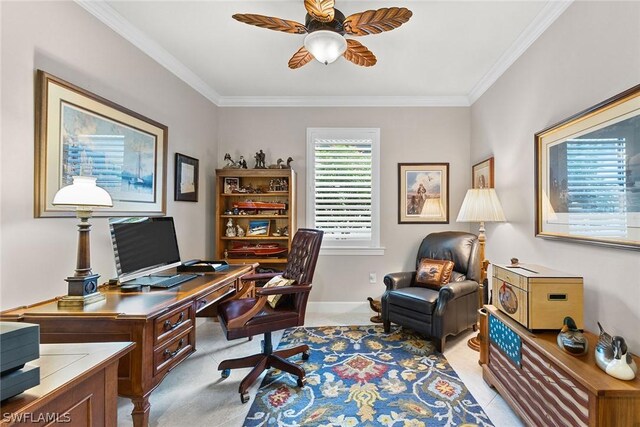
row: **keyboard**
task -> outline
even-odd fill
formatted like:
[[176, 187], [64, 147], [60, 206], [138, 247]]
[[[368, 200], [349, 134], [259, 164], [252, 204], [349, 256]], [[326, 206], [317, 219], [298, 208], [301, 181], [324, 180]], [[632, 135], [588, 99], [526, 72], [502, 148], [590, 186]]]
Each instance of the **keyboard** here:
[[123, 285], [132, 286], [148, 286], [160, 288], [169, 288], [193, 279], [199, 275], [195, 274], [178, 274], [176, 275], [171, 275], [161, 276], [155, 275], [141, 277], [130, 281], [124, 282]]
[[150, 284], [151, 287], [165, 288], [169, 288], [188, 281], [199, 276], [196, 274], [179, 274], [151, 282]]

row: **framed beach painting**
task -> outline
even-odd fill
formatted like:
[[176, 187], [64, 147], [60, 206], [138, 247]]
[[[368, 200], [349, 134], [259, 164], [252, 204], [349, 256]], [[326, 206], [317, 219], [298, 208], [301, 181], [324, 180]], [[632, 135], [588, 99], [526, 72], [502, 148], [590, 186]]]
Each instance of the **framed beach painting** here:
[[35, 217], [74, 216], [75, 212], [68, 207], [53, 206], [52, 201], [55, 194], [60, 188], [71, 183], [74, 175], [95, 176], [98, 185], [109, 192], [114, 204], [113, 208], [94, 212], [94, 216], [134, 216], [163, 215], [166, 211], [166, 197], [167, 127], [148, 118], [38, 69], [36, 82], [35, 173]]
[[536, 236], [551, 239], [558, 239], [628, 249], [640, 250], [640, 84], [620, 94], [535, 134], [536, 172]]
[[398, 224], [423, 223], [449, 223], [449, 163], [398, 163], [399, 198], [398, 203]]

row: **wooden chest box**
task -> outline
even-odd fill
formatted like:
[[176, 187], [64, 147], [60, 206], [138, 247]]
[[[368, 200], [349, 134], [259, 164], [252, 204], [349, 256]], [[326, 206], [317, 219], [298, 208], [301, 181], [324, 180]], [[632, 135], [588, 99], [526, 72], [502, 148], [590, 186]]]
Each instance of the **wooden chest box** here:
[[540, 330], [551, 329], [558, 330], [562, 327], [565, 316], [572, 316], [579, 329], [583, 328], [583, 278], [536, 265], [520, 264], [516, 266], [493, 265], [492, 296], [492, 303], [503, 312], [530, 330]]

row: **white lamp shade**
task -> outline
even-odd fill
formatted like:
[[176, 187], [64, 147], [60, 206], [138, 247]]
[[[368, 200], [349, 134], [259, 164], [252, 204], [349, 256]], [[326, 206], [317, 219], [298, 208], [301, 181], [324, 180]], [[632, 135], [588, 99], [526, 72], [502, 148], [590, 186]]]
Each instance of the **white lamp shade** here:
[[304, 40], [304, 46], [314, 57], [317, 60], [325, 65], [333, 62], [346, 51], [347, 45], [346, 39], [340, 34], [333, 31], [323, 30], [318, 30], [307, 35]]
[[102, 188], [97, 186], [95, 177], [81, 176], [73, 176], [73, 183], [62, 188], [55, 194], [52, 204], [55, 205], [72, 206], [87, 207], [112, 207], [113, 203], [111, 197], [107, 191]]
[[456, 222], [502, 222], [506, 221], [501, 205], [494, 188], [484, 188], [482, 189], [469, 189], [466, 194]]

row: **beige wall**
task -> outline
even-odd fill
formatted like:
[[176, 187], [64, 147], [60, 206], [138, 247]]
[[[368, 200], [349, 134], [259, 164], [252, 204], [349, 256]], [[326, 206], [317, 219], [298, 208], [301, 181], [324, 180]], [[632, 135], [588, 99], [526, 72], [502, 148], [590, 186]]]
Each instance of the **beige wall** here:
[[506, 262], [514, 256], [525, 262], [540, 264], [584, 276], [585, 285], [584, 311], [587, 329], [597, 330], [596, 321], [600, 321], [610, 333], [624, 335], [633, 351], [640, 352], [640, 252], [534, 238], [534, 133], [545, 128], [639, 83], [640, 69], [640, 2], [575, 2], [501, 78], [471, 107], [472, 147], [472, 160], [477, 161], [495, 154], [497, 190], [510, 223], [488, 227], [487, 257], [494, 262]]
[[[188, 259], [212, 253], [212, 180], [216, 156], [217, 108], [196, 92], [73, 2], [1, 2], [1, 49], [2, 73], [0, 82], [2, 107], [1, 152], [1, 217], [0, 308], [4, 309], [49, 298], [66, 293], [66, 283], [62, 280], [73, 273], [77, 238], [75, 219], [33, 218], [34, 156], [34, 77], [36, 69], [42, 69], [168, 126], [169, 136], [167, 188], [168, 214], [175, 216], [183, 258]], [[174, 160], [175, 151], [200, 159], [200, 190], [198, 203], [173, 202]], [[106, 280], [116, 274], [106, 219], [97, 218], [92, 221], [92, 268]]]
[[[415, 267], [415, 255], [420, 241], [427, 234], [434, 231], [455, 230], [468, 230], [468, 224], [457, 224], [455, 220], [466, 190], [470, 186], [469, 133], [469, 108], [224, 108], [220, 110], [219, 135], [219, 159], [227, 151], [235, 158], [243, 154], [252, 168], [253, 154], [261, 148], [266, 152], [267, 163], [274, 163], [277, 158], [294, 157], [293, 167], [298, 173], [298, 227], [305, 227], [306, 185], [306, 128], [311, 127], [378, 127], [381, 132], [381, 245], [387, 248], [384, 256], [321, 256], [314, 279], [314, 289], [309, 300], [320, 302], [364, 302], [367, 296], [380, 296], [384, 289], [383, 276], [387, 273]], [[399, 225], [397, 221], [398, 195], [397, 166], [398, 162], [450, 162], [450, 225]], [[369, 284], [369, 272], [377, 273], [378, 284]]]

